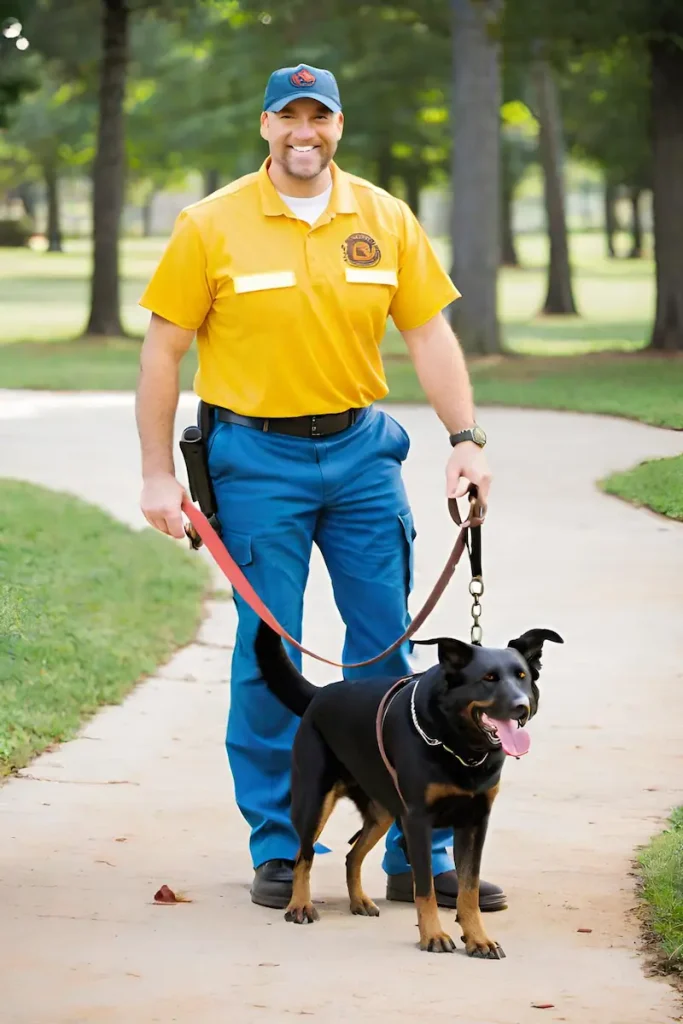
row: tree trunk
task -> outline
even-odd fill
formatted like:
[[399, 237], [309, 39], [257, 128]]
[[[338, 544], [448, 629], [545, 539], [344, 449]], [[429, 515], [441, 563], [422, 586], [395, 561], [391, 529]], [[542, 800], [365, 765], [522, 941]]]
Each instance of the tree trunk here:
[[650, 43], [652, 92], [654, 252], [655, 256], [657, 294], [655, 322], [651, 342], [652, 348], [668, 351], [683, 351], [683, 235], [683, 51], [673, 41], [663, 40]]
[[23, 204], [27, 216], [31, 221], [35, 223], [36, 213], [36, 208], [33, 183], [29, 182], [24, 182], [17, 187], [16, 191]]
[[520, 265], [516, 250], [513, 223], [513, 192], [509, 187], [503, 186], [501, 195], [502, 203], [502, 243], [501, 266], [516, 267]]
[[604, 188], [604, 217], [608, 256], [615, 259], [616, 253], [614, 239], [618, 226], [615, 207], [616, 199], [616, 187], [610, 182], [605, 179]]
[[377, 153], [377, 185], [387, 191], [390, 191], [393, 168], [393, 160], [391, 152], [391, 144], [389, 140], [381, 140], [379, 146]]
[[550, 66], [544, 59], [534, 61], [533, 74], [538, 111], [540, 159], [544, 174], [544, 196], [550, 251], [547, 294], [543, 310], [545, 314], [576, 314], [576, 309], [573, 296], [566, 224], [563, 173], [563, 150], [562, 127], [557, 90]]
[[46, 164], [43, 169], [44, 180], [46, 185], [48, 214], [47, 225], [48, 251], [53, 252], [63, 252], [60, 222], [59, 193], [58, 188], [58, 178], [55, 166], [51, 164]]
[[94, 259], [91, 290], [91, 310], [87, 334], [114, 336], [123, 334], [120, 317], [118, 247], [125, 178], [124, 116], [123, 105], [128, 56], [129, 11], [126, 0], [101, 0], [102, 20], [102, 49], [100, 66], [98, 135], [93, 177], [93, 219]]
[[204, 195], [207, 196], [218, 190], [220, 186], [219, 181], [219, 174], [218, 170], [214, 168], [215, 169], [210, 169], [204, 172]]
[[416, 168], [409, 168], [404, 174], [404, 182], [406, 193], [406, 201], [416, 217], [419, 217], [420, 191], [420, 175]]
[[630, 199], [632, 211], [631, 227], [632, 235], [632, 247], [629, 253], [629, 258], [633, 259], [642, 257], [642, 223], [640, 207], [640, 198], [643, 191], [637, 186], [630, 189]]
[[152, 189], [141, 208], [141, 214], [142, 236], [148, 239], [151, 235], [151, 229], [152, 211], [154, 199], [157, 193], [157, 189]]
[[496, 28], [502, 12], [501, 0], [451, 0], [453, 55], [452, 121], [453, 131], [451, 226], [452, 252], [451, 277], [463, 296], [450, 306], [451, 323], [465, 351], [481, 355], [500, 352], [500, 331], [497, 310], [497, 278], [500, 259], [501, 204], [500, 199], [500, 132], [499, 127], [501, 96], [500, 49]]

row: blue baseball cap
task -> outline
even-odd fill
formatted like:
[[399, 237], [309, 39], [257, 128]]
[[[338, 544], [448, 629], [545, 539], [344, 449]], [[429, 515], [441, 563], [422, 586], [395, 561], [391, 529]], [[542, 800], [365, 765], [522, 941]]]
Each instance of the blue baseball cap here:
[[341, 102], [336, 79], [330, 71], [313, 67], [306, 64], [300, 64], [296, 67], [282, 68], [274, 72], [270, 77], [266, 88], [264, 100], [264, 111], [277, 112], [284, 108], [288, 103], [301, 98], [307, 98], [317, 100], [336, 113], [342, 111]]

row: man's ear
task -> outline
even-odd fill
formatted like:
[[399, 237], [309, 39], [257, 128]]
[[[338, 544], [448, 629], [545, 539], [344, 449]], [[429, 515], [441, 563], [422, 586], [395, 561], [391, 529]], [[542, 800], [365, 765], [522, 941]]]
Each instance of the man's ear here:
[[541, 667], [541, 657], [544, 641], [550, 641], [562, 644], [563, 640], [555, 631], [539, 628], [527, 631], [519, 637], [508, 642], [508, 646], [517, 650], [524, 658], [529, 666], [534, 680], [538, 679]]
[[472, 646], [459, 640], [445, 637], [426, 640], [416, 640], [412, 643], [424, 645], [438, 645], [438, 656], [440, 665], [448, 682], [454, 682], [462, 670], [467, 666], [474, 656], [474, 650]]

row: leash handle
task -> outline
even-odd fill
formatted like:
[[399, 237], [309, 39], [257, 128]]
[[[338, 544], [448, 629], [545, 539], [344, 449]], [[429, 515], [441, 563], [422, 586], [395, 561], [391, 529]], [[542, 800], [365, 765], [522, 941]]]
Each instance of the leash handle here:
[[467, 545], [467, 534], [471, 527], [463, 527], [457, 504], [453, 498], [457, 519], [451, 514], [455, 521], [461, 525], [455, 544], [441, 574], [428, 598], [407, 629], [392, 645], [373, 658], [355, 663], [340, 663], [321, 656], [302, 646], [281, 626], [257, 594], [203, 513], [185, 496], [180, 507], [190, 521], [193, 530], [202, 540], [220, 568], [233, 587], [259, 617], [263, 619], [278, 635], [299, 651], [319, 661], [338, 668], [354, 668], [372, 665], [395, 651], [421, 627], [433, 610], [453, 575]]
[[[470, 635], [471, 644], [481, 646], [483, 635], [480, 619], [482, 612], [481, 598], [484, 592], [481, 545], [481, 525], [486, 513], [486, 505], [478, 498], [478, 488], [473, 483], [469, 489], [470, 504], [469, 523], [474, 525], [469, 526], [469, 536], [467, 544], [472, 576], [469, 586], [469, 592], [473, 599], [471, 607], [472, 623]], [[456, 500], [449, 498], [449, 511], [455, 523], [461, 526], [462, 522]]]

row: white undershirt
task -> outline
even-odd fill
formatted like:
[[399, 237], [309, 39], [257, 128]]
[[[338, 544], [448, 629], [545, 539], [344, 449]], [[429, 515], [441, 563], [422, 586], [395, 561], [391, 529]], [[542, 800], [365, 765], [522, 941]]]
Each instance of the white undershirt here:
[[281, 198], [294, 214], [298, 218], [307, 222], [312, 226], [327, 207], [332, 189], [332, 182], [323, 193], [312, 197], [291, 197], [278, 192]]

